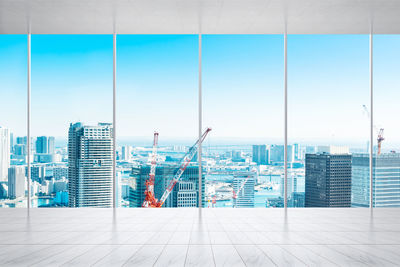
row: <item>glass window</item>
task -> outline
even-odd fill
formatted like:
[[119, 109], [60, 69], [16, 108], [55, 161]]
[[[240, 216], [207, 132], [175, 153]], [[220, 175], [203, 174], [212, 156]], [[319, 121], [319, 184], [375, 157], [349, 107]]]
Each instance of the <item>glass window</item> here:
[[27, 35], [0, 35], [0, 135], [0, 207], [27, 207], [27, 174], [26, 170], [27, 160], [27, 102]]
[[34, 196], [32, 200], [32, 207], [112, 207], [112, 132], [113, 52], [113, 44], [112, 35], [32, 35], [32, 71], [31, 130], [33, 138], [32, 189]]
[[204, 171], [206, 176], [206, 198], [208, 207], [283, 207], [282, 182], [283, 172], [283, 133], [284, 129], [283, 116], [284, 107], [283, 96], [283, 35], [204, 35], [202, 44], [203, 64], [203, 108], [204, 114], [203, 127], [213, 127], [210, 136], [204, 143], [203, 148]]
[[369, 180], [369, 157], [368, 153], [369, 141], [369, 44], [367, 35], [289, 35], [288, 40], [288, 133], [289, 137], [288, 154], [289, 159], [288, 182], [288, 204], [292, 207], [362, 207], [369, 205], [366, 184]]
[[[181, 160], [198, 138], [198, 35], [119, 35], [117, 39], [117, 74], [118, 80], [117, 91], [117, 118], [118, 140], [117, 163], [118, 191], [117, 195], [119, 206], [124, 207], [142, 207], [145, 199], [146, 182], [149, 178], [154, 131], [159, 133], [154, 186], [154, 190], [149, 189], [157, 200], [160, 200], [167, 187], [178, 168]], [[199, 191], [198, 186], [199, 173], [196, 154], [182, 175], [181, 181], [177, 183], [163, 205], [163, 207], [187, 207], [198, 206]]]
[[373, 53], [374, 65], [374, 151], [373, 163], [374, 165], [373, 180], [373, 203], [374, 207], [400, 207], [400, 126], [398, 116], [400, 112], [400, 107], [398, 101], [400, 98], [400, 88], [398, 71], [400, 67], [400, 35], [376, 35], [374, 38], [374, 49]]

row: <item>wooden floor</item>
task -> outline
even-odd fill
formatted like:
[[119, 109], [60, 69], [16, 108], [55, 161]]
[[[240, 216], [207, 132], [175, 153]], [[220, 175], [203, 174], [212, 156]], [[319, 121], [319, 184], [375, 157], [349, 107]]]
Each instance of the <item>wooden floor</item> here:
[[202, 209], [147, 209], [69, 209], [31, 209], [28, 215], [27, 209], [0, 209], [0, 266], [244, 266], [400, 266], [400, 209], [375, 209], [372, 214], [369, 209], [290, 209], [285, 213], [283, 209]]

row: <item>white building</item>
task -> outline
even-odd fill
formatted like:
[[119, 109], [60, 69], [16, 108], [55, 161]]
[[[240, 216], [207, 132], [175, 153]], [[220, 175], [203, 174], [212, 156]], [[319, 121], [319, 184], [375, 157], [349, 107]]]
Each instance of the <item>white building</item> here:
[[8, 173], [8, 198], [13, 199], [25, 196], [25, 181], [26, 183], [25, 174], [25, 166], [13, 166], [9, 168]]
[[254, 194], [254, 190], [256, 179], [256, 172], [239, 172], [235, 174], [233, 180], [233, 189], [237, 198], [233, 199], [235, 207], [239, 208], [243, 207], [244, 208], [253, 208], [255, 204]]
[[68, 142], [68, 179], [69, 207], [112, 207], [113, 199], [113, 130], [111, 123], [100, 123], [96, 126], [85, 126], [81, 123], [70, 124]]

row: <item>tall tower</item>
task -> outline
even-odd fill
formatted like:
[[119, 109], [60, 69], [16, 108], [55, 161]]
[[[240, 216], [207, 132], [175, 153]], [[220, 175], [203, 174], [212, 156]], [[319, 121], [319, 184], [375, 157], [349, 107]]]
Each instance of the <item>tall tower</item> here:
[[[400, 153], [383, 153], [379, 155], [374, 154], [372, 159], [373, 163], [373, 207], [400, 207]], [[369, 159], [369, 154], [353, 154], [352, 161], [352, 207], [369, 207], [370, 192]]]
[[7, 181], [8, 179], [8, 169], [10, 165], [10, 133], [9, 129], [4, 128], [0, 127], [0, 181]]
[[68, 165], [69, 163], [68, 175], [69, 181], [68, 185], [69, 197], [69, 207], [112, 207], [113, 160], [113, 131], [112, 124], [106, 123], [100, 123], [96, 126], [85, 126], [81, 123], [70, 124], [68, 142]]
[[8, 194], [9, 198], [14, 199], [20, 197], [25, 196], [25, 185], [26, 181], [25, 166], [13, 166], [9, 168], [8, 173]]
[[261, 165], [265, 165], [269, 164], [269, 150], [268, 150], [266, 145], [253, 145], [252, 150], [252, 158], [253, 162], [254, 162]]
[[36, 153], [47, 154], [48, 152], [48, 140], [47, 136], [38, 136], [36, 140]]
[[305, 169], [305, 207], [351, 207], [351, 190], [352, 168], [352, 156], [348, 154], [324, 154], [306, 154]]

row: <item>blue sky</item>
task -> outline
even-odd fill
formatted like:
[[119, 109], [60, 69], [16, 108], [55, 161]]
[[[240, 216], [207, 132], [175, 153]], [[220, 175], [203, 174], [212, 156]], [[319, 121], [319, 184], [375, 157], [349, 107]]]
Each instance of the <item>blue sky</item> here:
[[[289, 125], [289, 141], [342, 144], [347, 143], [364, 144], [368, 138], [368, 119], [362, 111], [362, 104], [369, 104], [368, 35], [290, 35], [288, 39]], [[212, 140], [253, 140], [283, 142], [283, 35], [203, 35], [203, 125], [213, 127]], [[193, 140], [197, 134], [198, 40], [196, 35], [119, 35], [117, 41], [117, 111], [118, 135], [124, 138], [136, 138], [151, 137], [154, 130], [160, 131], [160, 138]], [[91, 124], [101, 121], [112, 121], [112, 35], [32, 35], [32, 134], [65, 137], [70, 122], [81, 121]], [[25, 35], [0, 35], [0, 125], [11, 128], [15, 135], [24, 135], [26, 128], [26, 60], [27, 48]], [[398, 103], [400, 93], [398, 73], [400, 62], [400, 36], [376, 36], [374, 45], [375, 79], [375, 114], [376, 124], [385, 128], [386, 144], [397, 145], [400, 141], [399, 134], [400, 128], [397, 117], [400, 110]]]

